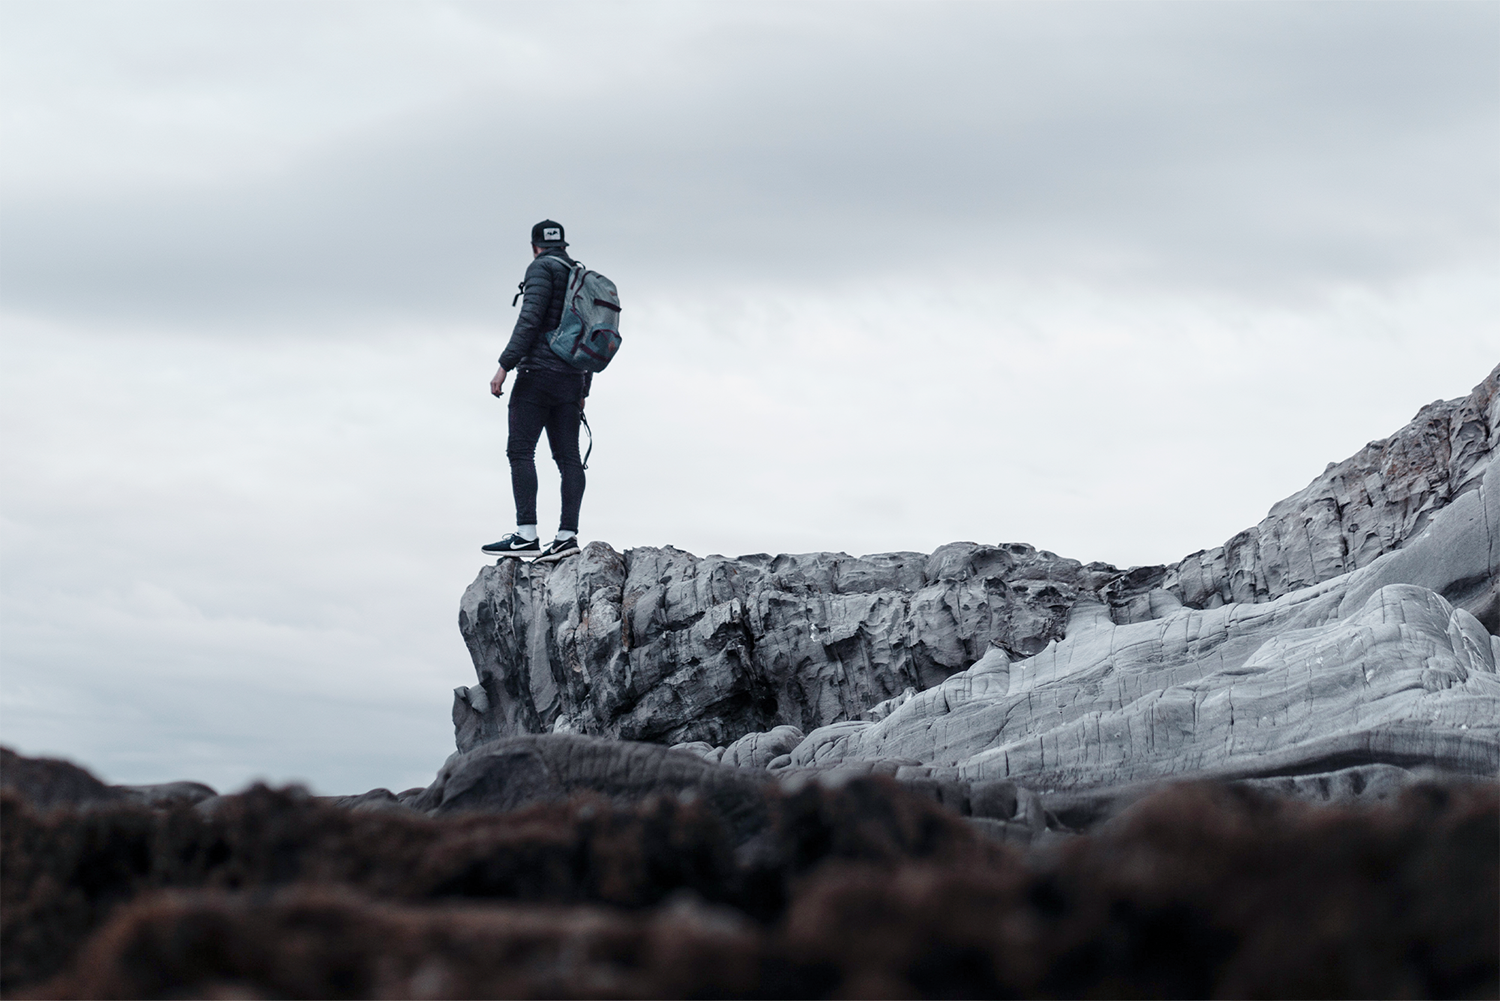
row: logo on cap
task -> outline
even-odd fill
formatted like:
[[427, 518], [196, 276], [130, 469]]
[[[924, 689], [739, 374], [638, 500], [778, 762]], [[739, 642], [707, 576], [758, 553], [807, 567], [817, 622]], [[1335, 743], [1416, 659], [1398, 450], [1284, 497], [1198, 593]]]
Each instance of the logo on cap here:
[[561, 228], [550, 227], [543, 230], [543, 238], [546, 240], [561, 240]]

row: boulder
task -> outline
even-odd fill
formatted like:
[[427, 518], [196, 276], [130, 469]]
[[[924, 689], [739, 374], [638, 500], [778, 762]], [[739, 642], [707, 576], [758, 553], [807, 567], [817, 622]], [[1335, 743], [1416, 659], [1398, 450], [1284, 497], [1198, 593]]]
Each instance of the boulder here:
[[563, 802], [580, 793], [594, 794], [620, 805], [632, 805], [659, 794], [701, 799], [735, 831], [747, 835], [765, 824], [765, 790], [773, 780], [766, 770], [721, 766], [694, 754], [657, 745], [555, 733], [502, 739], [451, 757], [425, 792], [407, 802], [412, 808], [438, 815], [466, 812], [507, 812], [538, 804]]
[[791, 752], [804, 738], [802, 731], [795, 726], [781, 725], [769, 731], [748, 734], [728, 746], [720, 759], [726, 765], [749, 768], [765, 768], [774, 760]]
[[0, 747], [0, 787], [20, 797], [36, 809], [43, 810], [59, 807], [79, 807], [127, 802], [136, 799], [126, 790], [105, 784], [85, 769], [59, 759], [25, 757], [8, 748]]

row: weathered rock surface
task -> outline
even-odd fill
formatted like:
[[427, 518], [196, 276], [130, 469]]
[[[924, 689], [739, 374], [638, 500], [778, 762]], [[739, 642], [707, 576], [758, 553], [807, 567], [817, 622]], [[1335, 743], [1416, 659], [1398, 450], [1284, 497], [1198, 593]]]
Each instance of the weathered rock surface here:
[[1344, 765], [1382, 763], [1489, 776], [1500, 769], [1500, 678], [1495, 671], [1497, 641], [1470, 615], [1425, 588], [1393, 584], [1376, 592], [1356, 614], [1330, 621], [1340, 590], [1301, 590], [1269, 604], [1182, 611], [1161, 620], [1118, 626], [1080, 606], [1068, 638], [1037, 657], [1012, 665], [1009, 675], [968, 670], [917, 696], [882, 722], [843, 722], [812, 732], [791, 755], [793, 766], [828, 766], [854, 759], [900, 758], [954, 766], [969, 780], [1006, 778], [1038, 788], [1078, 789], [1196, 774], [1230, 778], [1326, 770]]
[[1257, 780], [1344, 774], [1361, 786], [1420, 767], [1491, 776], [1500, 766], [1500, 685], [1496, 672], [1500, 566], [1499, 367], [1468, 398], [1425, 406], [1409, 426], [1327, 470], [1303, 491], [1279, 503], [1258, 527], [1172, 566], [1130, 568], [1080, 563], [1023, 545], [950, 544], [931, 554], [696, 557], [668, 548], [615, 552], [600, 542], [553, 568], [507, 561], [485, 569], [464, 596], [459, 620], [481, 683], [455, 693], [454, 722], [460, 751], [523, 733], [578, 733], [678, 745], [706, 760], [763, 770], [872, 766], [906, 781], [1009, 782], [1035, 790], [1098, 791], [1193, 774]]
[[[1435, 402], [1422, 408], [1408, 425], [1386, 439], [1372, 442], [1349, 459], [1330, 465], [1304, 489], [1274, 505], [1264, 521], [1213, 549], [1191, 555], [1171, 567], [1137, 568], [1113, 596], [1120, 623], [1144, 616], [1143, 586], [1160, 586], [1190, 608], [1210, 608], [1222, 603], [1266, 601], [1365, 567], [1421, 536], [1435, 515], [1478, 487], [1493, 459], [1500, 422], [1500, 369], [1499, 365], [1467, 398]], [[1492, 632], [1500, 631], [1500, 599], [1495, 588], [1495, 562], [1479, 563], [1472, 575], [1447, 578], [1443, 596], [1469, 610]], [[1130, 610], [1130, 619], [1119, 614], [1122, 606]]]
[[725, 767], [688, 752], [645, 743], [620, 741], [570, 734], [553, 734], [497, 740], [464, 754], [456, 754], [442, 767], [433, 784], [410, 802], [410, 807], [437, 815], [466, 812], [503, 812], [543, 803], [560, 803], [583, 792], [604, 796], [621, 805], [635, 804], [656, 795], [683, 795], [702, 800], [736, 832], [747, 834], [765, 823], [763, 794], [772, 777], [765, 770]]
[[671, 548], [631, 550], [623, 555], [596, 541], [577, 557], [551, 567], [506, 560], [484, 570], [464, 595], [459, 623], [478, 669], [480, 685], [457, 692], [454, 715], [460, 750], [506, 735], [564, 730], [670, 744], [702, 740], [722, 747], [744, 735], [786, 724], [807, 731], [834, 720], [852, 718], [909, 687], [923, 690], [972, 664], [992, 645], [1024, 657], [1060, 638], [1067, 611], [1081, 595], [1094, 595], [1118, 573], [1102, 564], [1086, 566], [1025, 545], [989, 546], [958, 542], [927, 554], [698, 557]]

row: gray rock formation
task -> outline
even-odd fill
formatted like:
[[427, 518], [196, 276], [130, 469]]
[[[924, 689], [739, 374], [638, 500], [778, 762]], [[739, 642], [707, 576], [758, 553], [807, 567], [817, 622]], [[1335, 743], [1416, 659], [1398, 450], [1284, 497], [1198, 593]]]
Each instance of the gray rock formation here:
[[[1059, 811], [1081, 827], [1091, 826], [1144, 794], [1145, 787], [1091, 797], [1046, 797], [1007, 780], [964, 781], [951, 769], [912, 768], [892, 761], [860, 762], [834, 768], [790, 768], [777, 772], [748, 762], [737, 765], [717, 760], [726, 750], [708, 756], [701, 748], [667, 748], [660, 745], [566, 734], [544, 734], [505, 738], [450, 757], [431, 785], [405, 805], [432, 815], [478, 812], [508, 812], [538, 804], [561, 802], [581, 792], [602, 797], [619, 806], [637, 805], [659, 795], [699, 798], [724, 824], [740, 843], [765, 831], [769, 801], [779, 794], [795, 794], [811, 782], [835, 789], [860, 776], [879, 775], [893, 779], [908, 791], [938, 803], [966, 817], [991, 836], [1024, 845], [1070, 828], [1059, 817]], [[369, 794], [339, 802], [355, 809], [370, 809]], [[1406, 773], [1392, 769], [1403, 778], [1386, 781], [1393, 788], [1399, 787]]]
[[579, 557], [551, 567], [507, 561], [485, 569], [464, 596], [459, 620], [481, 683], [455, 693], [454, 722], [460, 751], [524, 733], [578, 733], [679, 745], [702, 759], [757, 769], [878, 768], [906, 781], [1018, 783], [1037, 790], [1117, 790], [1163, 778], [1199, 774], [1270, 782], [1317, 774], [1316, 789], [1384, 783], [1418, 765], [1491, 776], [1500, 765], [1500, 686], [1496, 673], [1500, 564], [1499, 367], [1468, 398], [1425, 406], [1409, 426], [1327, 470], [1304, 490], [1277, 505], [1258, 527], [1171, 566], [1132, 568], [1080, 563], [1023, 545], [950, 544], [931, 554], [694, 557], [670, 548], [616, 552], [595, 542]]
[[428, 788], [409, 802], [410, 807], [437, 815], [467, 812], [504, 812], [539, 803], [561, 802], [578, 793], [592, 793], [622, 804], [636, 803], [657, 795], [687, 795], [701, 798], [740, 836], [748, 836], [766, 823], [764, 791], [773, 780], [765, 769], [725, 767], [688, 752], [645, 743], [617, 741], [571, 734], [551, 734], [503, 739], [451, 757]]
[[[458, 813], [506, 812], [586, 794], [604, 798], [618, 806], [638, 805], [661, 795], [698, 799], [720, 819], [740, 844], [766, 830], [768, 804], [781, 795], [797, 795], [809, 782], [835, 790], [862, 776], [884, 776], [911, 793], [958, 813], [989, 837], [1026, 846], [1094, 829], [1160, 787], [1159, 781], [1144, 781], [1090, 790], [1037, 790], [1010, 779], [965, 777], [960, 768], [887, 758], [845, 761], [830, 766], [790, 767], [774, 770], [717, 763], [691, 751], [651, 744], [563, 734], [541, 734], [502, 739], [450, 758], [429, 787], [397, 804], [384, 789], [334, 802], [356, 810], [411, 809], [437, 816]], [[1326, 772], [1229, 780], [1293, 799], [1340, 803], [1387, 799], [1414, 782], [1437, 777], [1431, 768], [1412, 770], [1385, 763], [1342, 766]]]
[[1080, 605], [1064, 641], [1004, 672], [968, 670], [917, 696], [880, 723], [840, 722], [813, 732], [792, 753], [791, 766], [830, 766], [854, 759], [898, 758], [956, 767], [964, 780], [1007, 778], [1037, 788], [1089, 788], [1189, 775], [1236, 777], [1282, 774], [1375, 763], [1485, 775], [1500, 769], [1500, 681], [1495, 664], [1500, 645], [1471, 615], [1423, 587], [1392, 585], [1376, 591], [1356, 613], [1337, 618], [1344, 589], [1305, 589], [1264, 605], [1233, 605], [1205, 611], [1185, 609], [1160, 620], [1120, 626]]
[[502, 736], [559, 730], [666, 743], [705, 741], [722, 747], [747, 734], [786, 724], [805, 730], [858, 715], [909, 688], [926, 689], [974, 663], [993, 645], [1017, 657], [1035, 653], [1060, 637], [1068, 610], [1081, 595], [1093, 596], [1119, 572], [1102, 564], [1086, 566], [1025, 545], [985, 546], [959, 542], [926, 554], [698, 557], [670, 548], [635, 549], [622, 555], [596, 541], [578, 557], [552, 566], [505, 560], [482, 571], [463, 597], [459, 621], [481, 684], [456, 691], [454, 718], [461, 751]]
[[[1193, 554], [1173, 566], [1138, 568], [1108, 588], [1117, 623], [1153, 617], [1146, 605], [1150, 587], [1161, 587], [1189, 608], [1210, 608], [1228, 602], [1263, 602], [1357, 570], [1419, 538], [1435, 515], [1477, 488], [1493, 460], [1500, 421], [1500, 369], [1499, 365], [1467, 398], [1435, 402], [1421, 409], [1409, 424], [1388, 438], [1370, 443], [1354, 456], [1330, 466], [1306, 488], [1274, 505], [1265, 520], [1213, 549]], [[1475, 562], [1468, 576], [1450, 574], [1442, 596], [1469, 610], [1492, 632], [1500, 631], [1500, 593], [1496, 592], [1494, 560]]]
[[673, 745], [673, 750], [685, 750], [713, 762], [737, 767], [758, 768], [771, 768], [789, 764], [792, 752], [806, 737], [800, 729], [789, 725], [782, 725], [765, 732], [754, 732], [743, 736], [726, 747], [715, 747], [705, 741], [686, 742]]

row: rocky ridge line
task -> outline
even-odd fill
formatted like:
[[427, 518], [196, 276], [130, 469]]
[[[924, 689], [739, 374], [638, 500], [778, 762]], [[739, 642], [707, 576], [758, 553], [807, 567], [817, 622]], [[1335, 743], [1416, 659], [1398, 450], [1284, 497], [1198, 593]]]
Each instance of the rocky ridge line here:
[[[1371, 442], [1352, 457], [1330, 465], [1304, 489], [1274, 505], [1261, 524], [1239, 533], [1219, 547], [1195, 553], [1170, 566], [1135, 568], [1107, 588], [1117, 624], [1153, 617], [1143, 603], [1142, 588], [1161, 587], [1189, 608], [1208, 609], [1229, 602], [1264, 602], [1362, 568], [1420, 535], [1436, 514], [1479, 485], [1494, 452], [1500, 420], [1500, 369], [1499, 365], [1468, 397], [1428, 404], [1407, 425], [1388, 438]], [[1486, 582], [1464, 581], [1444, 597], [1464, 605], [1493, 633], [1500, 632], [1500, 604], [1492, 579]], [[1488, 582], [1488, 593], [1468, 593]]]

